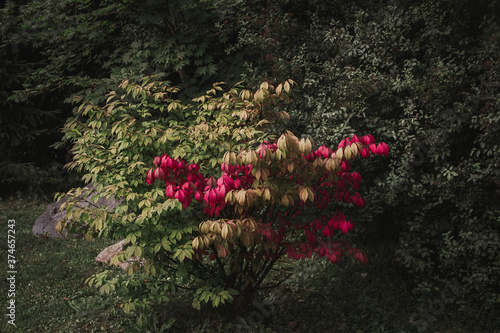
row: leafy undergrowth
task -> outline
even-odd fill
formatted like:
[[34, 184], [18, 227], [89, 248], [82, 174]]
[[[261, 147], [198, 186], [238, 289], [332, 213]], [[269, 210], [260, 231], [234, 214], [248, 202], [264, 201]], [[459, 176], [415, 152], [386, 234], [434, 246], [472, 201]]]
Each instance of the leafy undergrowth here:
[[[254, 309], [250, 309], [238, 318], [230, 318], [208, 309], [194, 310], [187, 294], [179, 293], [173, 296], [170, 303], [149, 313], [125, 315], [118, 305], [120, 300], [118, 295], [100, 295], [97, 289], [90, 288], [84, 284], [86, 278], [104, 269], [103, 265], [95, 262], [96, 254], [113, 242], [105, 240], [55, 239], [49, 237], [32, 235], [31, 229], [36, 218], [45, 210], [47, 203], [27, 203], [18, 200], [0, 203], [0, 244], [2, 275], [7, 272], [7, 221], [13, 218], [16, 222], [16, 298], [16, 327], [7, 324], [3, 314], [0, 331], [5, 332], [127, 332], [140, 320], [143, 326], [141, 332], [403, 332], [425, 332], [432, 328], [432, 332], [469, 332], [456, 326], [453, 316], [442, 313], [426, 327], [414, 325], [414, 301], [406, 289], [404, 281], [392, 264], [389, 256], [373, 254], [367, 267], [349, 259], [337, 266], [322, 260], [282, 262], [276, 270], [292, 269], [298, 272], [279, 287], [261, 293]], [[2, 277], [0, 284], [2, 304], [7, 304], [7, 281]]]

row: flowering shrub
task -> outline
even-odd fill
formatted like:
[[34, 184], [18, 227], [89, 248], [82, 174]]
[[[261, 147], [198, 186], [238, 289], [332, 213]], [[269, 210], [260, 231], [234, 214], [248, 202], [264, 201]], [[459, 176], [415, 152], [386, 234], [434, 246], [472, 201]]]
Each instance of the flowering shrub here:
[[[169, 295], [180, 288], [194, 290], [193, 306], [200, 309], [202, 302], [216, 306], [232, 301], [237, 294], [238, 305], [248, 304], [265, 280], [274, 264], [285, 255], [295, 259], [302, 259], [316, 254], [338, 263], [343, 255], [350, 254], [365, 265], [368, 259], [363, 252], [351, 246], [343, 236], [355, 226], [343, 213], [334, 210], [336, 205], [363, 207], [365, 200], [357, 191], [361, 181], [360, 174], [351, 170], [351, 162], [356, 158], [369, 158], [371, 154], [388, 156], [388, 146], [384, 143], [376, 143], [372, 135], [347, 137], [335, 150], [325, 146], [313, 150], [313, 144], [309, 138], [299, 139], [287, 131], [278, 138], [269, 133], [272, 123], [288, 116], [280, 104], [288, 100], [293, 81], [289, 80], [281, 84], [262, 83], [255, 93], [237, 86], [225, 91], [217, 84], [206, 94], [194, 99], [194, 105], [175, 99], [178, 89], [164, 83], [146, 79], [139, 83], [124, 81], [117, 91], [110, 92], [105, 106], [84, 101], [65, 128], [66, 139], [73, 143], [74, 160], [68, 166], [84, 172], [83, 180], [96, 183], [100, 194], [94, 198], [114, 196], [120, 199], [118, 207], [110, 212], [91, 204], [81, 207], [71, 198], [62, 205], [67, 211], [66, 219], [58, 224], [58, 229], [74, 233], [83, 233], [89, 240], [93, 237], [109, 237], [127, 242], [125, 251], [111, 260], [113, 265], [132, 256], [143, 258], [127, 266], [129, 277], [114, 274], [108, 270], [89, 278], [88, 283], [107, 293], [116, 291], [124, 297], [122, 306], [126, 312], [143, 309], [169, 300]], [[69, 196], [80, 197], [85, 189], [76, 189], [69, 192]], [[155, 168], [148, 168], [152, 160]], [[160, 157], [157, 152], [167, 152]]]
[[[224, 156], [220, 176], [203, 175], [199, 164], [187, 162], [183, 159], [174, 159], [167, 155], [158, 156], [153, 160], [154, 167], [147, 172], [147, 182], [152, 185], [157, 179], [166, 185], [165, 194], [167, 198], [179, 200], [184, 210], [195, 203], [201, 206], [206, 219], [202, 217], [198, 229], [199, 235], [193, 238], [190, 248], [179, 251], [173, 255], [183, 261], [186, 257], [197, 262], [203, 262], [203, 256], [208, 255], [211, 260], [216, 260], [222, 274], [225, 287], [234, 288], [239, 292], [246, 291], [250, 295], [260, 286], [273, 264], [284, 254], [296, 260], [311, 257], [314, 253], [335, 263], [340, 262], [342, 254], [351, 254], [364, 265], [368, 263], [367, 255], [347, 242], [333, 237], [336, 232], [346, 233], [353, 229], [353, 223], [341, 212], [330, 213], [331, 203], [342, 202], [360, 207], [365, 205], [365, 199], [356, 191], [360, 187], [361, 175], [351, 171], [350, 161], [358, 157], [369, 158], [371, 154], [388, 156], [389, 148], [384, 142], [376, 144], [373, 136], [367, 135], [360, 138], [355, 135], [342, 140], [335, 151], [324, 145], [313, 151], [311, 142], [308, 138], [299, 139], [288, 131], [274, 143], [264, 142], [254, 149], [248, 149], [238, 153], [229, 150]], [[314, 206], [319, 211], [327, 211], [324, 215], [312, 219], [310, 209]]]

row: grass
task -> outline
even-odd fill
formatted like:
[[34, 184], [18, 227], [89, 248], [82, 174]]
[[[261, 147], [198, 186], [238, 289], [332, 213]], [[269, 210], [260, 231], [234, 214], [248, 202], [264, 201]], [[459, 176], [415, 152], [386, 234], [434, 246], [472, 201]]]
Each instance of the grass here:
[[[90, 242], [72, 239], [54, 239], [49, 237], [32, 235], [31, 229], [36, 218], [43, 213], [47, 205], [46, 203], [26, 203], [21, 200], [0, 203], [0, 244], [2, 275], [7, 273], [7, 220], [15, 220], [15, 255], [17, 273], [15, 283], [16, 329], [9, 325], [2, 318], [0, 332], [123, 332], [129, 320], [115, 305], [115, 299], [99, 295], [97, 291], [84, 286], [84, 280], [91, 275], [102, 270], [102, 266], [95, 262], [95, 258], [99, 251], [109, 245], [110, 241], [98, 240]], [[6, 278], [2, 278], [0, 284], [2, 304], [7, 304], [7, 292], [8, 288]]]
[[[370, 264], [365, 267], [356, 262], [348, 260], [338, 266], [317, 260], [291, 262], [297, 273], [280, 288], [261, 294], [258, 305], [237, 319], [229, 320], [208, 309], [198, 311], [191, 308], [191, 301], [188, 294], [179, 293], [173, 296], [170, 303], [150, 313], [125, 315], [118, 305], [120, 298], [116, 295], [100, 295], [96, 289], [90, 288], [84, 284], [85, 279], [105, 268], [103, 264], [94, 262], [97, 254], [112, 242], [105, 240], [86, 241], [77, 239], [54, 239], [49, 237], [32, 235], [31, 229], [35, 220], [45, 210], [47, 203], [26, 202], [19, 199], [0, 202], [0, 245], [2, 278], [0, 284], [2, 308], [6, 313], [8, 283], [5, 277], [7, 270], [7, 238], [8, 220], [15, 219], [15, 251], [17, 276], [15, 283], [16, 327], [7, 324], [3, 313], [0, 325], [0, 332], [125, 332], [140, 318], [145, 324], [144, 332], [161, 332], [162, 324], [167, 332], [293, 332], [468, 332], [457, 327], [452, 318], [443, 314], [437, 322], [425, 322], [426, 326], [417, 326], [412, 322], [414, 315], [414, 302], [397, 270], [391, 264], [389, 256], [373, 253]], [[112, 268], [121, 274], [120, 269]]]

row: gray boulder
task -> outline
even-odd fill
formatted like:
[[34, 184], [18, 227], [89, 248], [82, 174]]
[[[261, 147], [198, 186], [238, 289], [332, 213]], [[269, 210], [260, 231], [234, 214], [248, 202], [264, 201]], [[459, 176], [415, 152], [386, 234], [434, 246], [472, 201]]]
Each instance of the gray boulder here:
[[50, 204], [44, 213], [37, 218], [34, 225], [32, 229], [33, 234], [47, 234], [53, 237], [64, 237], [56, 231], [55, 228], [57, 224], [60, 220], [64, 219], [66, 212], [64, 211], [59, 211], [62, 204], [65, 200]]
[[[66, 197], [57, 202], [55, 202], [49, 205], [44, 213], [37, 218], [32, 229], [33, 234], [47, 234], [53, 237], [64, 237], [57, 232], [55, 228], [58, 222], [64, 219], [66, 215], [66, 210], [60, 211], [61, 205], [69, 199]], [[77, 205], [80, 207], [88, 207], [91, 203], [91, 199], [98, 194], [96, 187], [92, 184], [87, 185], [88, 190], [84, 192], [84, 194], [79, 197]], [[107, 207], [111, 210], [117, 207], [119, 201], [113, 197], [108, 198], [110, 199], [100, 198], [93, 204], [100, 207]]]

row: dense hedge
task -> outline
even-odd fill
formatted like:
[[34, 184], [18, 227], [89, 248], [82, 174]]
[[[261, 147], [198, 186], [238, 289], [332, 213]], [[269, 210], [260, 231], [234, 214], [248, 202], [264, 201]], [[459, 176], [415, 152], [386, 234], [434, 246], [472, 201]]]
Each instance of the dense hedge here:
[[372, 173], [366, 177], [375, 180], [376, 187], [370, 188], [369, 204], [362, 217], [372, 227], [366, 228], [363, 237], [372, 238], [378, 248], [393, 248], [393, 256], [411, 278], [415, 295], [420, 301], [420, 324], [428, 325], [437, 311], [429, 310], [429, 305], [437, 302], [448, 310], [460, 310], [464, 318], [494, 319], [498, 312], [500, 300], [499, 196], [500, 76], [498, 3], [453, 1], [391, 2], [342, 2], [309, 1], [302, 3], [283, 1], [274, 3], [263, 13], [254, 10], [245, 29], [240, 30], [240, 44], [260, 48], [271, 62], [267, 70], [268, 78], [291, 77], [302, 84], [302, 90], [295, 97], [295, 106], [290, 112], [294, 121], [289, 125], [293, 130], [323, 142], [333, 142], [355, 132], [370, 132], [392, 146], [390, 172], [383, 172], [379, 161], [369, 167]]

